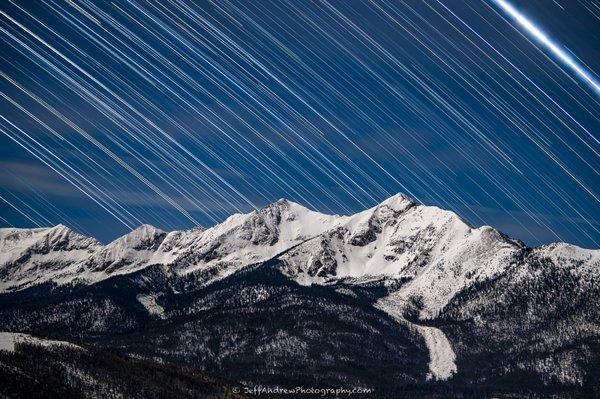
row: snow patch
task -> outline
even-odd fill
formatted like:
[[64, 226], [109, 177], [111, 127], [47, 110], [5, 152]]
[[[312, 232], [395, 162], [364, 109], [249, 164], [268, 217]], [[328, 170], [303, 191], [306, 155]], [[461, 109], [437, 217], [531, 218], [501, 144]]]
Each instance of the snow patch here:
[[162, 318], [166, 315], [163, 307], [159, 305], [156, 301], [157, 297], [156, 295], [143, 295], [141, 294], [136, 296], [136, 298], [141, 305], [145, 307], [149, 314], [158, 316]]
[[430, 372], [426, 379], [444, 380], [448, 379], [457, 372], [456, 360], [456, 356], [453, 350], [450, 342], [443, 332], [439, 328], [416, 325], [413, 323], [417, 330], [423, 337], [429, 352], [430, 359], [429, 366]]
[[45, 339], [32, 336], [27, 334], [7, 332], [0, 332], [0, 350], [15, 353], [17, 344], [25, 343], [45, 347], [61, 346], [64, 347], [77, 348], [81, 349], [81, 347], [71, 343], [63, 341]]
[[403, 311], [405, 307], [405, 303], [394, 298], [386, 297], [376, 302], [375, 306], [388, 314], [401, 324], [418, 333], [422, 336], [429, 352], [429, 356], [430, 360], [428, 364], [429, 372], [426, 379], [442, 380], [446, 380], [452, 377], [457, 372], [456, 357], [455, 353], [450, 342], [441, 329], [433, 327], [425, 326], [416, 324], [407, 320], [403, 316]]

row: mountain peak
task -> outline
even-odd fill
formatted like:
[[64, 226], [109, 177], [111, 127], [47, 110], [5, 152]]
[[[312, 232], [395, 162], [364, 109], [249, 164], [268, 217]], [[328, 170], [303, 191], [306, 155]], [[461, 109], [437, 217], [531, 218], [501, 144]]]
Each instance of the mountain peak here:
[[118, 238], [109, 244], [108, 244], [107, 248], [112, 248], [119, 247], [135, 249], [144, 249], [157, 248], [165, 237], [167, 233], [153, 226], [147, 224], [143, 224], [126, 234]]
[[274, 207], [281, 209], [298, 210], [309, 210], [309, 209], [295, 202], [289, 200], [285, 198], [280, 198], [275, 202], [266, 206], [265, 208]]
[[378, 207], [385, 206], [389, 207], [395, 211], [404, 211], [409, 207], [414, 205], [417, 203], [413, 199], [401, 193], [398, 193], [385, 200], [378, 205]]
[[120, 242], [125, 240], [140, 239], [156, 236], [157, 235], [166, 234], [165, 232], [151, 225], [147, 224], [143, 224], [132, 230], [120, 237], [114, 240], [111, 244], [116, 242]]
[[[125, 273], [153, 264], [175, 265], [178, 272], [213, 269], [214, 275], [226, 275], [245, 265], [266, 260], [285, 252], [291, 274], [333, 278], [360, 277], [370, 275], [411, 278], [415, 291], [423, 288], [414, 276], [424, 274], [444, 283], [450, 276], [454, 281], [444, 288], [444, 299], [460, 287], [458, 283], [474, 276], [492, 274], [512, 256], [524, 248], [490, 227], [473, 228], [453, 212], [421, 204], [399, 192], [370, 209], [348, 216], [322, 214], [284, 198], [249, 213], [233, 215], [224, 222], [210, 228], [167, 233], [146, 223], [102, 247], [95, 239], [82, 236], [62, 224], [49, 228], [25, 229], [0, 229], [0, 266], [14, 263], [21, 274], [37, 282], [54, 278], [43, 270], [32, 272], [42, 259], [52, 259], [60, 251], [62, 274], [71, 273], [75, 277], [78, 265], [84, 264], [93, 272], [102, 272], [90, 280], [104, 278], [114, 272]], [[554, 258], [598, 258], [593, 254], [556, 246], [538, 251]], [[430, 308], [438, 310], [439, 298], [430, 298]]]
[[45, 234], [49, 236], [79, 236], [79, 234], [71, 229], [71, 228], [63, 224], [58, 224], [54, 226], [44, 229]]
[[265, 216], [270, 215], [276, 219], [280, 218], [287, 221], [298, 219], [304, 219], [305, 217], [314, 218], [328, 217], [330, 216], [310, 209], [297, 203], [284, 198], [282, 198], [256, 211], [256, 214]]
[[129, 235], [134, 234], [150, 235], [166, 233], [164, 231], [151, 225], [147, 224], [143, 224], [138, 227], [130, 232]]
[[86, 248], [92, 246], [98, 246], [101, 244], [94, 238], [85, 236], [75, 231], [69, 227], [63, 224], [58, 224], [56, 226], [44, 229], [42, 235], [46, 237], [42, 241], [47, 241], [49, 245], [53, 246], [56, 248], [70, 249], [77, 248]]

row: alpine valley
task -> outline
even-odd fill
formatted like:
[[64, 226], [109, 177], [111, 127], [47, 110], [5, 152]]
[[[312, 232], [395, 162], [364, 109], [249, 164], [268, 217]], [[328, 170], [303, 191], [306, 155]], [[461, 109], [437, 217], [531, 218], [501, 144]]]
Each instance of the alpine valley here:
[[146, 224], [105, 246], [62, 225], [50, 228], [0, 229], [0, 367], [0, 397], [244, 397], [252, 387], [362, 389], [351, 396], [391, 398], [502, 397], [594, 397], [600, 390], [600, 250], [589, 250], [562, 243], [532, 249], [488, 226], [474, 228], [452, 212], [418, 203], [398, 194], [375, 207], [351, 216], [326, 216], [284, 199], [249, 214], [235, 214], [215, 227], [167, 233]]

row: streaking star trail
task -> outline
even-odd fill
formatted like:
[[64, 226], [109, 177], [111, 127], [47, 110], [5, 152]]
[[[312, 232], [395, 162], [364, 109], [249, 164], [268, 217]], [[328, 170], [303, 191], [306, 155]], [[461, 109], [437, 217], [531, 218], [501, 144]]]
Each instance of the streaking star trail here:
[[352, 213], [373, 205], [398, 192], [458, 213], [476, 225], [489, 224], [533, 245], [561, 240], [589, 247], [600, 246], [600, 103], [596, 73], [600, 66], [595, 40], [600, 34], [597, 10], [584, 2], [558, 4], [535, 0], [527, 3], [530, 20], [515, 1], [496, 0], [266, 1], [160, 1], [122, 0], [99, 2], [89, 0], [22, 2], [8, 0], [0, 4], [0, 220], [2, 226], [40, 226], [63, 223], [107, 241], [145, 222], [167, 230], [213, 225], [234, 213], [248, 211], [285, 197], [325, 213]]
[[587, 70], [585, 66], [579, 64], [575, 59], [552, 40], [542, 29], [520, 12], [511, 4], [505, 0], [491, 0], [496, 4], [533, 37], [538, 42], [542, 45], [561, 61], [564, 65], [568, 67], [593, 89], [600, 96], [600, 83], [596, 77]]

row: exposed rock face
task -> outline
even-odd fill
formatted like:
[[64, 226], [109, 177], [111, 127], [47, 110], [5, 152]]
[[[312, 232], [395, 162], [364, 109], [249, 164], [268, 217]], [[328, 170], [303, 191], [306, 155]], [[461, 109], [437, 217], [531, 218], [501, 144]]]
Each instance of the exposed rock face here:
[[[0, 243], [2, 250], [0, 257], [0, 290], [8, 291], [50, 281], [61, 284], [77, 281], [96, 282], [117, 274], [130, 273], [150, 265], [163, 265], [178, 274], [197, 272], [209, 277], [222, 277], [248, 265], [264, 261], [334, 226], [340, 217], [320, 214], [286, 200], [280, 200], [275, 203], [251, 213], [233, 215], [224, 222], [209, 229], [196, 228], [191, 230], [166, 233], [152, 226], [144, 225], [104, 246], [91, 238], [84, 237], [61, 225], [47, 229], [0, 229]], [[45, 272], [50, 267], [54, 273]]]
[[65, 277], [77, 276], [81, 271], [82, 260], [86, 259], [101, 248], [101, 244], [92, 238], [85, 237], [74, 232], [65, 226], [59, 225], [51, 228], [23, 229], [0, 229], [0, 291], [24, 288], [37, 283], [50, 280], [61, 281]]
[[435, 315], [458, 292], [476, 281], [492, 277], [507, 268], [524, 249], [523, 245], [508, 238], [490, 227], [473, 228], [453, 213], [434, 207], [421, 206], [402, 196], [398, 195], [372, 209], [340, 221], [339, 226], [299, 245], [282, 256], [285, 272], [300, 281], [309, 282], [320, 282], [333, 278], [376, 276], [382, 275], [410, 281], [394, 294], [398, 301], [405, 302], [412, 296], [421, 296], [423, 305], [422, 316], [427, 317]]
[[99, 250], [85, 262], [88, 269], [94, 272], [100, 272], [111, 273], [117, 271], [123, 272], [127, 270], [133, 271], [137, 267], [146, 265], [168, 234], [152, 226], [147, 225], [143, 225], [138, 228], [112, 242]]

